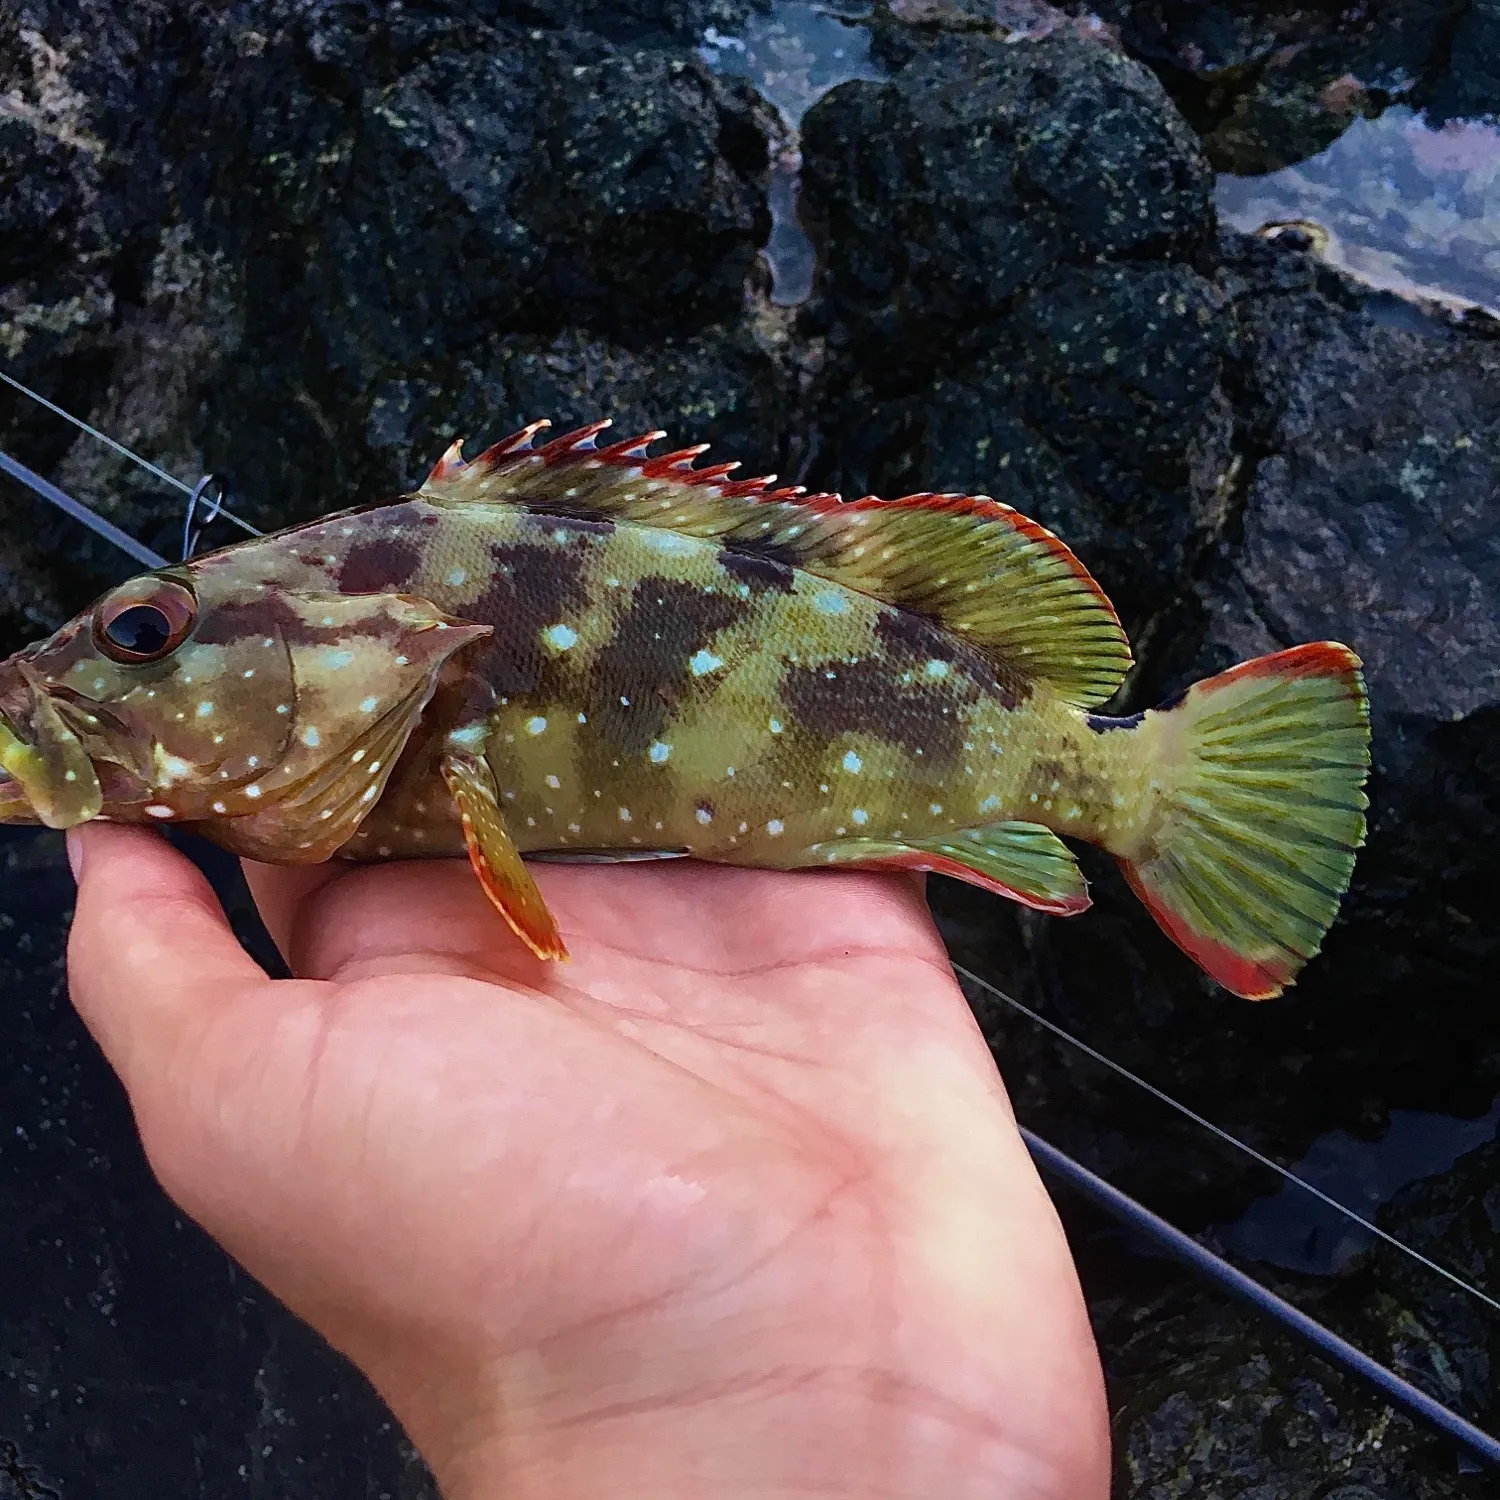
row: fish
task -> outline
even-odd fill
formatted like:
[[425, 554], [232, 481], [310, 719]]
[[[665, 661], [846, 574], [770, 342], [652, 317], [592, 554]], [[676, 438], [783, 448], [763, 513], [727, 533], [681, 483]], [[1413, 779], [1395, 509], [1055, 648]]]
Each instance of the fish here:
[[651, 455], [662, 431], [601, 445], [604, 420], [538, 443], [538, 421], [466, 461], [455, 442], [416, 489], [385, 502], [338, 512], [130, 579], [52, 635], [0, 663], [0, 821], [66, 829], [93, 819], [184, 827], [245, 858], [274, 864], [468, 857], [482, 889], [519, 939], [541, 960], [565, 960], [568, 949], [532, 873], [532, 861], [690, 858], [746, 867], [939, 872], [1053, 916], [1080, 915], [1092, 899], [1068, 838], [1104, 848], [1164, 932], [1220, 986], [1252, 1001], [1278, 996], [1317, 952], [1338, 911], [1365, 830], [1370, 718], [1359, 658], [1340, 642], [1305, 643], [1232, 667], [1144, 713], [1107, 714], [1134, 660], [1118, 616], [1093, 576], [1053, 532], [989, 496], [948, 493], [851, 499], [732, 476], [736, 463], [699, 464], [707, 444]]

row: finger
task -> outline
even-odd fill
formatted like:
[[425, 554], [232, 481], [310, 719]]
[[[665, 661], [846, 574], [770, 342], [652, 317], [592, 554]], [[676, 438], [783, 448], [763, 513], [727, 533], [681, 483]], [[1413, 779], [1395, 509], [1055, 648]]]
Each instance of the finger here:
[[300, 915], [310, 909], [324, 888], [348, 872], [351, 867], [342, 862], [330, 861], [310, 866], [278, 867], [245, 859], [241, 861], [244, 876], [263, 922], [283, 958], [294, 972], [300, 972], [295, 951]]
[[225, 997], [248, 986], [267, 983], [264, 973], [239, 945], [211, 887], [194, 865], [153, 832], [116, 825], [92, 824], [73, 830], [68, 837], [80, 887], [68, 949], [69, 988], [76, 1008], [129, 1089], [164, 1065], [196, 1025], [200, 1025]]

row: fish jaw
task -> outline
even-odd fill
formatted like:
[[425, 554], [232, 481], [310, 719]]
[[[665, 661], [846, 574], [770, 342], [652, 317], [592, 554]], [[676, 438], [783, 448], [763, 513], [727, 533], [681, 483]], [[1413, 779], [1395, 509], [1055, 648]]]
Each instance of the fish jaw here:
[[0, 823], [38, 823], [54, 829], [67, 829], [94, 818], [103, 810], [103, 789], [92, 761], [40, 681], [22, 660], [8, 662], [0, 693]]

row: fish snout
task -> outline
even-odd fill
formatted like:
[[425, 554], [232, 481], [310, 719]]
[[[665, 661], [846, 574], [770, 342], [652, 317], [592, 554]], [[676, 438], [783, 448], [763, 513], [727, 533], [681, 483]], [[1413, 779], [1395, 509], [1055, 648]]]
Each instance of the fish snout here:
[[37, 823], [63, 830], [93, 818], [102, 810], [103, 798], [98, 774], [82, 744], [66, 723], [53, 700], [22, 667], [19, 677], [26, 692], [5, 694], [0, 712], [0, 822]]

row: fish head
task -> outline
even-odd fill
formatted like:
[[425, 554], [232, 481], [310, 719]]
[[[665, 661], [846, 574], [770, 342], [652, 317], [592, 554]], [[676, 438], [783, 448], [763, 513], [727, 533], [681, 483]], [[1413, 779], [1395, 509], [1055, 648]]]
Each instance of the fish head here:
[[248, 821], [247, 847], [275, 857], [285, 843], [302, 858], [323, 857], [351, 834], [373, 801], [450, 660], [489, 629], [450, 619], [424, 599], [399, 593], [343, 594], [268, 582], [263, 571], [190, 564], [137, 577], [110, 592], [48, 639], [0, 663], [0, 820], [67, 828], [99, 816], [120, 821], [176, 821], [204, 826]]

